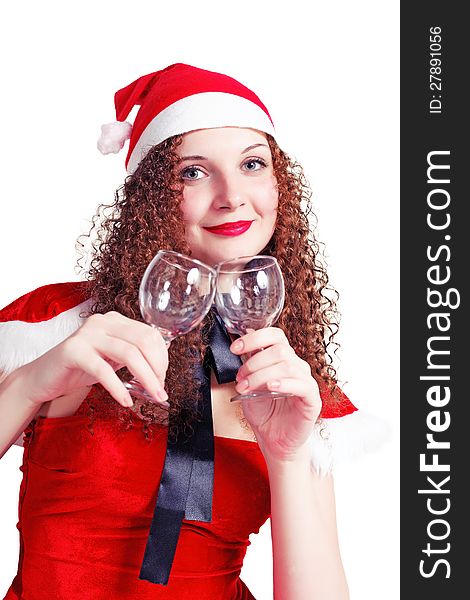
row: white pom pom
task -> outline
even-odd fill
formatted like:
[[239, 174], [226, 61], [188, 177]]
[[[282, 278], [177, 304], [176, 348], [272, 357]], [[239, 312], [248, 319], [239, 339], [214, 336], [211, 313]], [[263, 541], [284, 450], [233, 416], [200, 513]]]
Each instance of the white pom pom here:
[[125, 141], [131, 137], [132, 125], [128, 122], [113, 122], [101, 126], [101, 135], [97, 143], [97, 147], [102, 154], [118, 153], [123, 148]]

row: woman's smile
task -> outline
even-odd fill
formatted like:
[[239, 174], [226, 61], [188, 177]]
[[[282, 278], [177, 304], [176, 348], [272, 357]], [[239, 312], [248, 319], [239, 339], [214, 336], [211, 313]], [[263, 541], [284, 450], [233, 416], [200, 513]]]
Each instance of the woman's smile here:
[[248, 221], [244, 221], [240, 221], [232, 222], [228, 222], [212, 227], [205, 227], [203, 228], [212, 233], [217, 235], [230, 236], [238, 236], [246, 232], [251, 226], [253, 220]]

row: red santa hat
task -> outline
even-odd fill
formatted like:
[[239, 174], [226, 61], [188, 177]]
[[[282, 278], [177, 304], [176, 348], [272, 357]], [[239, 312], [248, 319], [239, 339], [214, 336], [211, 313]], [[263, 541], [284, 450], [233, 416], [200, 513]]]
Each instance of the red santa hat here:
[[[0, 311], [0, 378], [25, 364], [34, 360], [73, 334], [84, 322], [86, 312], [91, 305], [88, 282], [70, 282], [46, 285], [24, 295], [16, 300]], [[329, 473], [334, 466], [379, 447], [389, 435], [388, 425], [381, 419], [357, 409], [343, 391], [341, 401], [336, 403], [328, 401], [328, 390], [320, 384], [320, 394], [324, 403], [319, 421], [310, 438], [311, 456], [312, 465], [321, 473]]]
[[[274, 126], [268, 110], [255, 93], [235, 79], [226, 75], [177, 62], [161, 70], [143, 76], [115, 93], [115, 103], [117, 123], [109, 123], [102, 126], [102, 133], [98, 143], [99, 150], [104, 154], [119, 152], [126, 140], [131, 139], [125, 164], [129, 173], [133, 173], [150, 148], [172, 136], [200, 129], [233, 126], [256, 129], [275, 136]], [[136, 105], [140, 106], [133, 125], [125, 121], [131, 111]]]

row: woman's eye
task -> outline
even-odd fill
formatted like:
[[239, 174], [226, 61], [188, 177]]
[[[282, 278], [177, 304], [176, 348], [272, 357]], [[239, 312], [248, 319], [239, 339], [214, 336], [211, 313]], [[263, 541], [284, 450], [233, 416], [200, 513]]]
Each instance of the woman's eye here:
[[198, 173], [202, 173], [202, 170], [197, 167], [191, 166], [186, 168], [181, 172], [181, 176], [183, 179], [192, 180], [190, 181], [195, 180], [201, 178], [197, 176]]
[[246, 166], [248, 171], [252, 171], [261, 170], [259, 169], [267, 166], [267, 165], [265, 161], [259, 158], [251, 158], [246, 161], [245, 160], [244, 166]]

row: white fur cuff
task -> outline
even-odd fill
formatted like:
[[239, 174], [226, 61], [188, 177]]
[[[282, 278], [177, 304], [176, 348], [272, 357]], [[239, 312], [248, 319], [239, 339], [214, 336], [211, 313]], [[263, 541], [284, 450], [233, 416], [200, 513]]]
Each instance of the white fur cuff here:
[[311, 461], [316, 471], [323, 475], [330, 473], [336, 466], [372, 451], [376, 450], [392, 436], [389, 424], [385, 420], [359, 410], [348, 415], [336, 418], [322, 419], [316, 424], [314, 432], [311, 436], [309, 441], [311, 449]]

